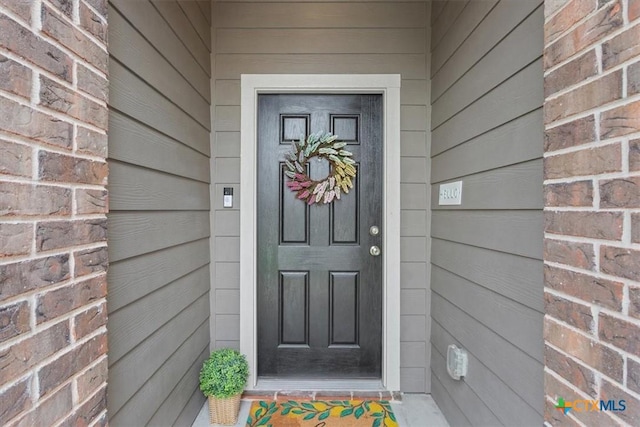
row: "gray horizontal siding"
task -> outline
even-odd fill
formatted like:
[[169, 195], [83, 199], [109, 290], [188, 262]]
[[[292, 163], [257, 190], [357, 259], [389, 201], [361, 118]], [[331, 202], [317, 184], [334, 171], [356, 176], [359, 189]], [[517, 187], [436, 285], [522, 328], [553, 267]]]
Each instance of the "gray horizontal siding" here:
[[[430, 390], [429, 359], [430, 295], [428, 288], [429, 184], [428, 138], [429, 88], [427, 79], [429, 38], [427, 2], [383, 1], [360, 2], [288, 1], [265, 2], [224, 1], [214, 3], [214, 95], [214, 137], [213, 153], [215, 169], [213, 209], [214, 213], [214, 258], [215, 296], [211, 311], [216, 313], [211, 337], [216, 346], [238, 346], [239, 292], [239, 211], [242, 205], [242, 196], [239, 192], [240, 136], [240, 74], [294, 73], [341, 74], [399, 73], [402, 77], [401, 102], [401, 203], [402, 215], [401, 222], [402, 266], [401, 299], [403, 332], [401, 339], [401, 387], [404, 391], [423, 392]], [[221, 208], [223, 186], [234, 186], [234, 207], [230, 209]]]
[[108, 408], [110, 425], [188, 425], [194, 420], [204, 400], [198, 389], [198, 371], [209, 350], [210, 228], [209, 210], [210, 164], [210, 29], [207, 2], [145, 1], [111, 0], [109, 9], [110, 79], [109, 185], [110, 189], [109, 239], [110, 267], [108, 275], [109, 291], [109, 385]]
[[266, 56], [247, 54], [217, 54], [215, 75], [217, 79], [238, 79], [241, 74], [259, 74], [263, 73], [284, 74], [295, 72], [305, 74], [320, 73], [327, 68], [327, 64], [331, 64], [331, 74], [348, 74], [359, 73], [372, 74], [399, 73], [405, 79], [424, 79], [426, 73], [425, 54], [370, 53], [366, 54], [325, 54], [321, 55], [305, 54], [275, 54]]
[[[543, 9], [540, 1], [479, 1], [459, 2], [452, 0], [432, 3], [431, 84], [432, 123], [431, 167], [432, 245], [431, 252], [432, 378], [434, 398], [452, 425], [539, 425], [543, 422], [542, 287], [542, 238], [543, 234], [542, 197], [542, 71]], [[463, 381], [453, 381], [446, 372], [446, 351], [450, 343], [465, 348], [469, 355], [469, 372]], [[438, 206], [438, 191], [441, 183], [463, 180], [462, 206]]]

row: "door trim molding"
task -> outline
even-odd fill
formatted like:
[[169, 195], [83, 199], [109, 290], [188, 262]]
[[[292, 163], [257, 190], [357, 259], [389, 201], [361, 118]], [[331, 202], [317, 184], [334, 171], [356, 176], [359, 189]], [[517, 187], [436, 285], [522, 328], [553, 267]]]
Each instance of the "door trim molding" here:
[[387, 390], [400, 391], [400, 93], [401, 79], [399, 74], [334, 75], [242, 74], [241, 79], [241, 173], [240, 194], [241, 198], [240, 221], [240, 351], [246, 355], [249, 363], [250, 375], [246, 389], [253, 390], [257, 383], [257, 299], [256, 295], [257, 271], [257, 194], [256, 190], [257, 152], [257, 107], [258, 93], [359, 93], [383, 95], [383, 252], [384, 257], [383, 268], [382, 383]]

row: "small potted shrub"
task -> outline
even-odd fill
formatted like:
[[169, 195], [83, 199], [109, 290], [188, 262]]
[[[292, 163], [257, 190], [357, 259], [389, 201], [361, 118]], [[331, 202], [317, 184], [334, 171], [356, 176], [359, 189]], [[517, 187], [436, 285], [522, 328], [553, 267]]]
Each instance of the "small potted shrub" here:
[[204, 395], [208, 397], [209, 404], [210, 420], [212, 424], [235, 425], [238, 417], [241, 395], [246, 385], [249, 372], [247, 360], [244, 355], [235, 350], [227, 348], [213, 351], [208, 359], [204, 362], [199, 376], [200, 388]]

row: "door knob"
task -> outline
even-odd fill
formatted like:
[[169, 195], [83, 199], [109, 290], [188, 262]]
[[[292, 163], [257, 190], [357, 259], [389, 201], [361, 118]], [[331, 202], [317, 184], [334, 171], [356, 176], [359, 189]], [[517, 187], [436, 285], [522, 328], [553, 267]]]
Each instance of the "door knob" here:
[[370, 251], [369, 251], [372, 256], [379, 256], [381, 253], [381, 251], [379, 247], [375, 245], [373, 245], [372, 247], [371, 245]]

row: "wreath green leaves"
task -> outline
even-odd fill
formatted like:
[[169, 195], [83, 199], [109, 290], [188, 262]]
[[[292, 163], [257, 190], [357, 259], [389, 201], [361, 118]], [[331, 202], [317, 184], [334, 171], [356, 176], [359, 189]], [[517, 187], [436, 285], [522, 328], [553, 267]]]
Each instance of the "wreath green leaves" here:
[[[309, 205], [316, 203], [321, 204], [327, 204], [340, 199], [342, 194], [347, 194], [353, 187], [353, 181], [356, 176], [356, 163], [351, 152], [344, 148], [348, 143], [336, 141], [339, 137], [330, 133], [320, 132], [316, 134], [310, 134], [306, 140], [302, 137], [298, 142], [293, 141], [291, 151], [285, 155], [285, 161], [286, 168], [285, 173], [289, 180], [286, 184], [289, 189], [295, 192], [297, 198], [304, 201]], [[312, 180], [307, 172], [307, 164], [313, 157], [324, 158], [330, 163], [330, 170], [328, 176], [321, 180]]]

